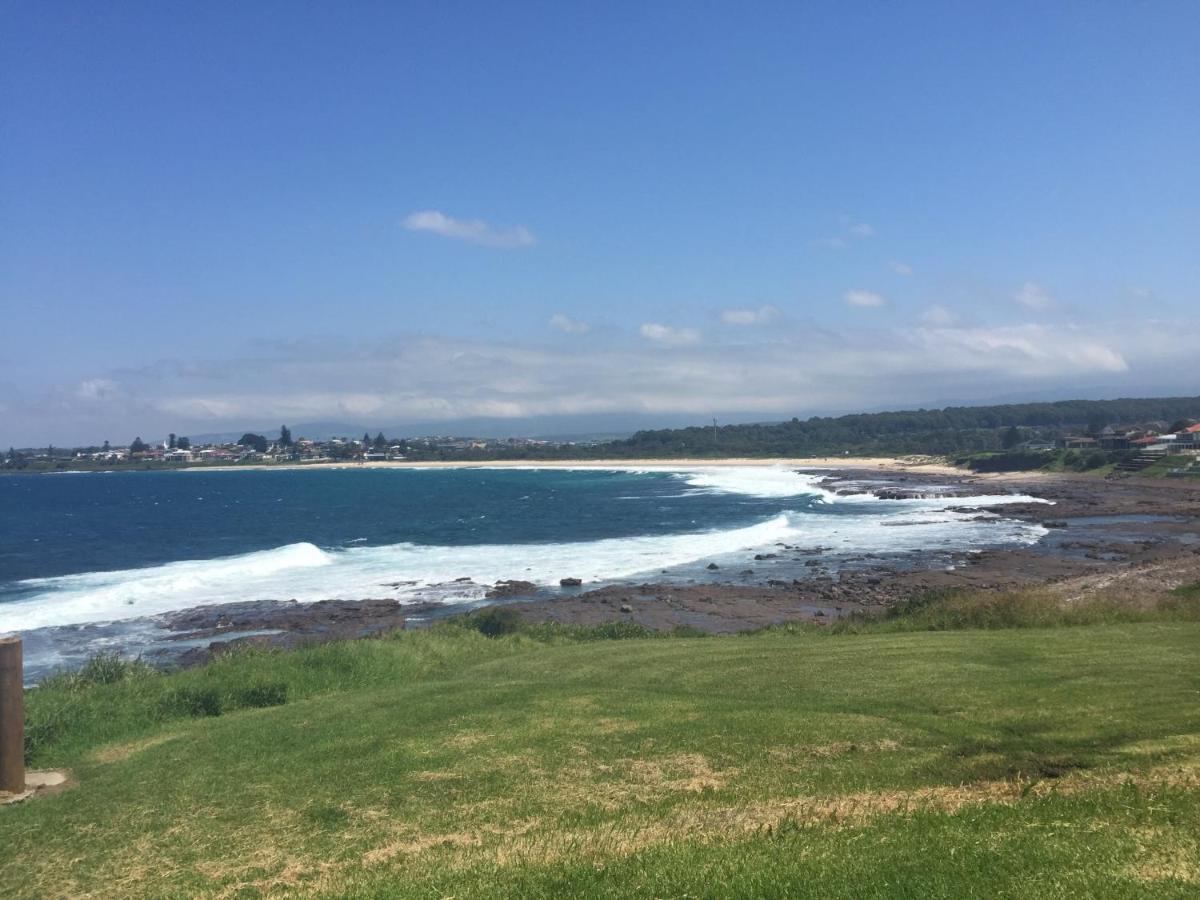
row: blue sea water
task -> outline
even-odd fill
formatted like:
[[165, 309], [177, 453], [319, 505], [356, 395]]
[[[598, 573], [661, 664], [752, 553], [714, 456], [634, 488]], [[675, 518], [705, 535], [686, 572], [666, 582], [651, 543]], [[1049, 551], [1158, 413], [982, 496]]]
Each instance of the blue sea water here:
[[[984, 521], [961, 511], [962, 497], [891, 501], [864, 495], [843, 498], [820, 488], [818, 476], [779, 467], [701, 467], [674, 470], [598, 469], [345, 469], [91, 473], [0, 477], [0, 631], [31, 632], [150, 617], [198, 605], [253, 600], [394, 598], [403, 602], [465, 603], [481, 599], [486, 586], [500, 579], [520, 579], [551, 587], [567, 575], [595, 583], [701, 570], [710, 560], [732, 566], [777, 543], [826, 547], [831, 555], [952, 550], [1036, 541], [1042, 529], [1016, 520]], [[979, 505], [1027, 498], [1000, 496], [970, 501]]]

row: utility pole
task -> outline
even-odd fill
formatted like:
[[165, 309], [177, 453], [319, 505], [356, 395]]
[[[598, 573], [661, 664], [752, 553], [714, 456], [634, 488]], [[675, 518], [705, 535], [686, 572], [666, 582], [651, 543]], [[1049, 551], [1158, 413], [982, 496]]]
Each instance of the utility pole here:
[[24, 758], [24, 726], [22, 641], [18, 636], [0, 637], [0, 792], [22, 794], [26, 789]]

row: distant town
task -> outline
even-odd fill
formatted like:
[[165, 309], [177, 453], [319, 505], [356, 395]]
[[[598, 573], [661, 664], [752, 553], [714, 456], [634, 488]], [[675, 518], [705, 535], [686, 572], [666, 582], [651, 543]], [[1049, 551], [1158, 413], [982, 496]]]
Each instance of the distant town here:
[[235, 441], [198, 443], [186, 436], [170, 434], [165, 438], [148, 442], [139, 437], [125, 446], [115, 446], [106, 441], [100, 445], [71, 448], [56, 447], [9, 449], [3, 459], [3, 467], [9, 469], [86, 469], [120, 467], [153, 468], [200, 466], [294, 464], [448, 459], [471, 454], [499, 454], [516, 451], [578, 445], [527, 438], [486, 439], [450, 436], [431, 436], [392, 439], [379, 432], [373, 436], [366, 432], [359, 438], [340, 437], [318, 440], [297, 436], [285, 425], [273, 436], [248, 431]]

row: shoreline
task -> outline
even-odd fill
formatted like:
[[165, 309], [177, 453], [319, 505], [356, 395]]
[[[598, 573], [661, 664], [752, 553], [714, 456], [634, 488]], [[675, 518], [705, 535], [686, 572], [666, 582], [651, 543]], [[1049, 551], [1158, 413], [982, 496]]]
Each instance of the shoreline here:
[[[219, 466], [186, 466], [155, 471], [215, 472], [220, 471], [288, 471], [327, 469], [357, 470], [370, 469], [626, 469], [722, 468], [727, 467], [784, 467], [830, 469], [860, 469], [887, 472], [907, 471], [944, 475], [1003, 475], [1008, 473], [976, 473], [930, 458], [912, 457], [724, 457], [715, 459], [695, 458], [662, 459], [658, 458], [552, 460], [411, 461], [407, 460], [348, 462], [334, 461], [326, 462]], [[80, 475], [91, 470], [76, 470]]]
[[[1123, 602], [1139, 603], [1179, 585], [1200, 580], [1200, 485], [1130, 479], [1115, 482], [1060, 473], [970, 473], [937, 464], [899, 460], [849, 460], [828, 458], [747, 460], [730, 458], [717, 465], [798, 468], [820, 472], [820, 486], [835, 493], [883, 492], [919, 496], [931, 488], [956, 490], [964, 508], [1041, 526], [1046, 532], [1032, 545], [994, 549], [880, 554], [867, 547], [850, 558], [824, 552], [833, 548], [777, 545], [747, 550], [745, 560], [722, 561], [720, 573], [703, 557], [695, 561], [696, 572], [668, 579], [652, 575], [606, 581], [566, 590], [515, 580], [479, 585], [489, 602], [511, 604], [527, 621], [586, 626], [622, 621], [658, 631], [684, 626], [714, 633], [736, 633], [794, 621], [828, 622], [845, 615], [880, 615], [910, 599], [962, 590], [980, 596], [996, 591], [1035, 591], [1063, 602], [1085, 597], [1114, 595]], [[232, 601], [214, 606], [184, 608], [153, 617], [186, 651], [181, 658], [172, 652], [157, 664], [198, 664], [239, 645], [278, 647], [377, 635], [400, 629], [427, 626], [443, 618], [469, 612], [478, 602], [417, 605], [368, 596], [301, 603], [285, 601]], [[713, 460], [595, 461], [592, 468], [715, 468]], [[1039, 501], [991, 506], [972, 504], [972, 498], [995, 493], [1028, 494]], [[489, 468], [493, 463], [452, 464], [429, 468]], [[376, 463], [375, 468], [417, 468], [426, 464]], [[584, 468], [586, 463], [560, 461], [544, 468]], [[511, 463], [497, 468], [540, 468], [544, 466]]]
[[[502, 581], [489, 594], [489, 602], [511, 606], [526, 622], [586, 626], [624, 622], [663, 632], [686, 626], [716, 634], [740, 633], [797, 621], [827, 623], [847, 615], [876, 616], [917, 597], [964, 591], [981, 597], [990, 593], [1034, 591], [1051, 603], [1108, 597], [1134, 606], [1164, 598], [1173, 587], [1200, 580], [1200, 486], [1184, 488], [1164, 482], [1106, 481], [1040, 472], [1039, 477], [1008, 476], [1009, 489], [1052, 501], [978, 508], [1045, 527], [1047, 532], [1035, 545], [901, 557], [864, 552], [852, 566], [830, 564], [817, 549], [776, 545], [768, 563], [746, 551], [745, 572], [731, 566], [716, 582], [630, 579], [561, 593], [539, 589], [509, 595], [501, 586], [536, 585]], [[188, 651], [185, 664], [201, 664], [238, 643], [286, 647], [317, 641], [376, 635], [399, 629], [425, 627], [443, 618], [465, 613], [480, 604], [417, 607], [369, 599], [298, 604], [269, 604], [199, 608], [172, 614], [182, 638], [213, 637], [213, 643]], [[946, 474], [926, 467], [883, 469], [862, 465], [831, 467], [824, 488], [852, 492], [867, 487], [861, 480], [889, 480], [906, 491], [947, 482]], [[972, 484], [978, 496], [992, 479], [956, 471], [950, 482], [966, 491], [963, 506], [970, 506]], [[278, 627], [283, 633], [219, 642], [220, 631]], [[793, 570], [787, 574], [775, 569], [777, 562]]]

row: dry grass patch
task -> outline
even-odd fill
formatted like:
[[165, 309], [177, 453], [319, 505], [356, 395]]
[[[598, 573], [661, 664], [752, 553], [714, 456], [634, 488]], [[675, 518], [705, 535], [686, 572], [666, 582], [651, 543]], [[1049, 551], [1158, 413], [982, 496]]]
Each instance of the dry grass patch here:
[[442, 745], [447, 748], [457, 750], [468, 750], [488, 740], [491, 736], [483, 732], [474, 730], [463, 730], [453, 735], [445, 740]]
[[418, 781], [429, 782], [452, 780], [459, 779], [463, 777], [460, 773], [441, 771], [422, 771], [424, 772], [414, 773], [411, 778]]
[[362, 854], [362, 863], [366, 866], [376, 866], [389, 861], [398, 856], [405, 856], [421, 854], [436, 848], [451, 847], [458, 848], [478, 846], [482, 843], [482, 839], [478, 834], [466, 833], [448, 833], [444, 834], [417, 836], [404, 840], [394, 841]]
[[1139, 861], [1129, 868], [1128, 874], [1137, 880], [1150, 883], [1167, 882], [1177, 882], [1190, 885], [1200, 885], [1200, 843], [1181, 837], [1175, 832], [1160, 828], [1143, 828], [1134, 830], [1134, 838], [1138, 847]]
[[895, 752], [903, 748], [896, 740], [882, 739], [874, 741], [856, 742], [842, 741], [819, 745], [800, 745], [793, 747], [770, 748], [767, 753], [774, 760], [785, 763], [791, 763], [807, 759], [832, 759], [855, 753]]
[[177, 733], [167, 733], [128, 743], [111, 745], [100, 748], [91, 755], [96, 762], [107, 764], [122, 761], [136, 754], [174, 740], [181, 736]]

